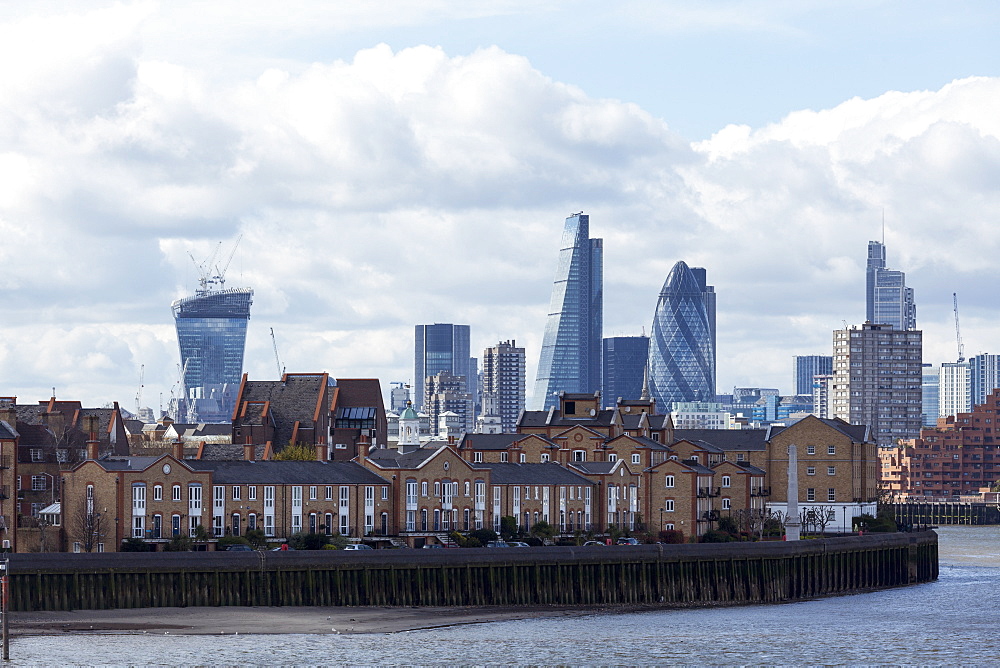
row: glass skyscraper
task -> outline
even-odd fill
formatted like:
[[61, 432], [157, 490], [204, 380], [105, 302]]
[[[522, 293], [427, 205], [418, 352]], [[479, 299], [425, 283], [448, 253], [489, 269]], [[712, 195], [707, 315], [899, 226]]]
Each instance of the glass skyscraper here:
[[635, 400], [640, 398], [648, 360], [649, 337], [643, 336], [606, 337], [603, 341], [603, 405], [607, 407], [614, 406], [618, 398]]
[[[661, 290], [653, 321], [649, 352], [650, 368], [649, 382], [651, 394], [660, 410], [669, 411], [673, 402], [713, 401], [715, 397], [715, 381], [714, 318], [710, 318], [706, 291], [685, 262], [679, 261], [672, 268]], [[711, 304], [714, 308], [714, 288], [711, 294]]]
[[581, 212], [566, 218], [559, 258], [543, 340], [532, 401], [532, 410], [544, 410], [557, 405], [559, 392], [580, 393], [592, 393], [601, 390], [601, 353], [603, 326], [603, 240], [589, 238], [589, 216]]
[[427, 377], [446, 371], [455, 376], [461, 376], [464, 380], [462, 389], [463, 393], [472, 393], [472, 389], [478, 384], [478, 364], [473, 365], [473, 360], [470, 356], [470, 326], [445, 323], [437, 323], [430, 325], [415, 325], [414, 390], [413, 407], [420, 409], [423, 405]]
[[224, 422], [230, 420], [242, 374], [246, 336], [253, 294], [253, 290], [243, 288], [216, 290], [207, 289], [205, 282], [195, 296], [175, 301], [172, 305], [181, 357], [182, 379], [185, 395], [176, 418], [183, 421], [204, 422]]
[[795, 387], [795, 394], [799, 395], [812, 394], [814, 386], [814, 375], [832, 375], [832, 355], [808, 355], [806, 356], [793, 356]]
[[873, 324], [888, 324], [898, 331], [916, 329], [916, 308], [913, 289], [906, 287], [904, 272], [886, 269], [886, 253], [884, 244], [877, 241], [869, 241], [866, 277], [866, 320]]

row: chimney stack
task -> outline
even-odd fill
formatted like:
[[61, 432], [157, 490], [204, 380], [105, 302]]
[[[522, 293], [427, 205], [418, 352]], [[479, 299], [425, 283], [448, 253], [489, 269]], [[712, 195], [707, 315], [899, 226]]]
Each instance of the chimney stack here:
[[370, 445], [369, 438], [366, 434], [361, 434], [358, 439], [357, 444], [357, 452], [360, 461], [369, 456]]
[[92, 439], [86, 442], [86, 456], [87, 460], [97, 460], [99, 457], [99, 441]]
[[244, 461], [254, 461], [256, 452], [256, 445], [250, 443], [246, 443], [243, 445], [244, 455]]
[[172, 445], [172, 454], [175, 459], [180, 460], [184, 460], [184, 446], [183, 442], [178, 438]]
[[316, 461], [329, 461], [329, 447], [324, 444], [315, 444]]

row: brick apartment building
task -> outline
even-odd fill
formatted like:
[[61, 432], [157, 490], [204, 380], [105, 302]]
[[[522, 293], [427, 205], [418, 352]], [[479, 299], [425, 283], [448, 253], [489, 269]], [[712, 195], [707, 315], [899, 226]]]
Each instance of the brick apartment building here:
[[971, 412], [939, 419], [937, 427], [922, 429], [918, 438], [908, 440], [897, 446], [880, 448], [881, 474], [887, 493], [901, 500], [947, 500], [957, 496], [977, 493], [980, 488], [994, 485], [1000, 478], [1000, 435], [997, 430], [1000, 425], [1000, 389], [994, 389], [983, 404], [976, 405]]

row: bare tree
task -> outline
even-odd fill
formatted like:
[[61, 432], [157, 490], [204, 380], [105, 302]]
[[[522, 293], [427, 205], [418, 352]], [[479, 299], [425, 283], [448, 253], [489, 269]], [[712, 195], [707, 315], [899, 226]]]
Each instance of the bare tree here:
[[828, 525], [833, 522], [836, 516], [835, 509], [831, 506], [814, 506], [803, 511], [803, 515], [802, 519], [804, 524], [811, 525], [823, 535], [825, 535], [825, 531]]
[[94, 551], [98, 544], [102, 542], [107, 532], [107, 523], [101, 512], [96, 511], [97, 506], [92, 487], [88, 487], [87, 496], [81, 500], [70, 516], [67, 528], [69, 540], [80, 544], [81, 548], [88, 553]]

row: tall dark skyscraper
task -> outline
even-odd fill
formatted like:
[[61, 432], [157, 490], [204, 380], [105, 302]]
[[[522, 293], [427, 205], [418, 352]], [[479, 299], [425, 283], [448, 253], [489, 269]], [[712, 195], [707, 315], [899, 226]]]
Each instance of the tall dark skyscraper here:
[[224, 289], [224, 279], [220, 276], [210, 277], [206, 275], [201, 278], [200, 287], [194, 296], [175, 301], [172, 305], [179, 345], [182, 371], [181, 375], [185, 395], [177, 404], [175, 419], [196, 422], [225, 422], [230, 420], [242, 375], [246, 335], [254, 291], [244, 288]]
[[424, 399], [426, 378], [444, 371], [465, 378], [463, 392], [469, 392], [469, 388], [478, 382], [478, 369], [474, 369], [470, 355], [470, 325], [436, 324], [415, 326], [415, 359], [413, 404], [415, 408], [421, 408]]
[[916, 308], [913, 289], [906, 287], [904, 271], [886, 269], [886, 252], [884, 244], [877, 241], [869, 241], [866, 276], [866, 320], [873, 324], [888, 324], [898, 331], [916, 330]]
[[650, 375], [649, 379], [650, 391], [660, 410], [669, 411], [673, 402], [713, 401], [715, 397], [715, 354], [714, 317], [710, 318], [709, 303], [714, 316], [714, 287], [709, 292], [703, 278], [700, 282], [684, 262], [680, 260], [671, 270], [661, 290], [653, 321], [649, 352]]
[[640, 398], [648, 359], [649, 337], [643, 336], [629, 336], [603, 338], [603, 406], [613, 406], [618, 398], [635, 400]]
[[589, 216], [581, 212], [566, 218], [559, 258], [543, 340], [532, 401], [533, 410], [542, 410], [557, 405], [558, 392], [591, 393], [601, 389], [601, 354], [603, 323], [603, 240], [589, 238]]
[[503, 342], [484, 350], [483, 357], [482, 399], [484, 415], [499, 417], [501, 421], [502, 433], [515, 433], [517, 421], [525, 406], [525, 349], [515, 346], [515, 340]]
[[807, 356], [793, 356], [794, 369], [795, 395], [813, 394], [814, 386], [813, 375], [832, 375], [832, 355], [809, 355]]

